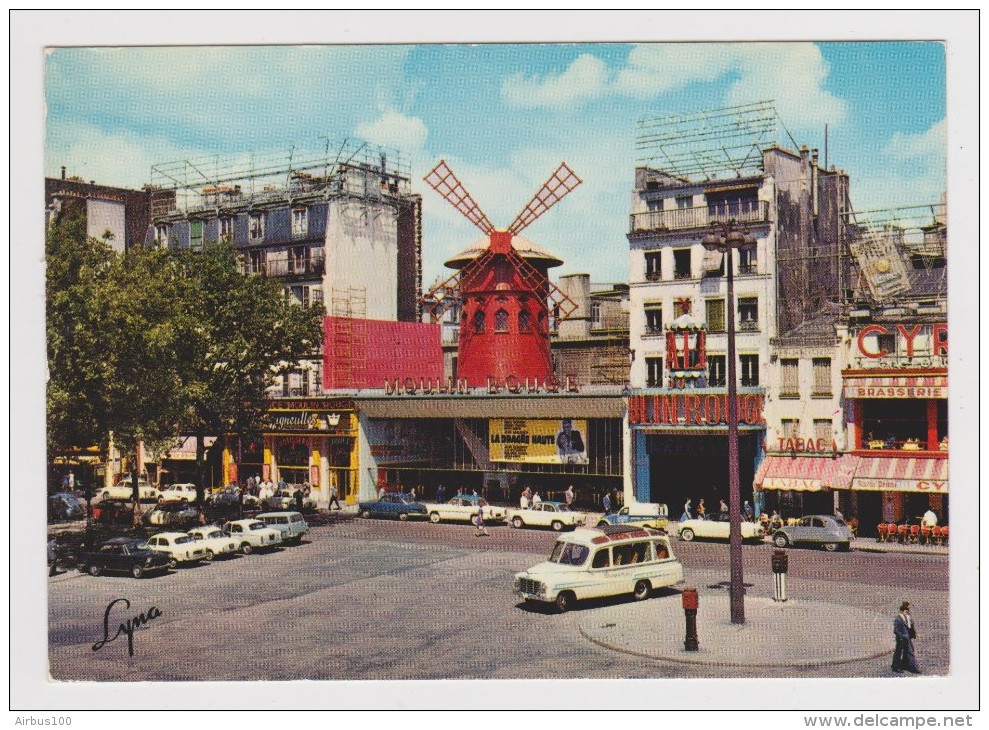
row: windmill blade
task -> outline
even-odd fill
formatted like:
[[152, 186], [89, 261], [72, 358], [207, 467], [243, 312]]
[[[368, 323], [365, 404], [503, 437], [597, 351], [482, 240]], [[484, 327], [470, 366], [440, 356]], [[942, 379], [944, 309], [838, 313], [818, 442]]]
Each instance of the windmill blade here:
[[461, 272], [457, 271], [445, 280], [435, 285], [421, 297], [420, 302], [429, 315], [433, 322], [438, 321], [440, 317], [460, 300], [461, 285], [460, 280]]
[[437, 166], [424, 177], [424, 181], [432, 187], [446, 200], [484, 233], [488, 235], [493, 231], [494, 227], [483, 212], [445, 162], [445, 160], [441, 160]]
[[542, 275], [534, 266], [518, 253], [513, 248], [507, 255], [526, 282], [539, 298], [548, 300], [553, 304], [552, 309], [558, 321], [566, 319], [578, 309], [578, 304], [574, 301], [547, 278]]
[[583, 182], [564, 162], [546, 182], [529, 203], [516, 218], [508, 229], [513, 235], [517, 235], [524, 229]]

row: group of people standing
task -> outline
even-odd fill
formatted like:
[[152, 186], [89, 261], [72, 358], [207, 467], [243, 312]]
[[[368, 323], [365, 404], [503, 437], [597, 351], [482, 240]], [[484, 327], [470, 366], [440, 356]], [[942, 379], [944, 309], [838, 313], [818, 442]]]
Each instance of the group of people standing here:
[[[687, 520], [694, 519], [693, 505], [692, 500], [688, 498], [684, 505], [684, 510], [680, 520], [682, 522]], [[743, 519], [750, 521], [754, 518], [754, 509], [747, 499], [742, 506], [741, 511]], [[706, 519], [708, 514], [704, 498], [699, 498], [695, 516], [699, 519]], [[720, 499], [718, 510], [719, 517], [727, 515], [730, 509], [724, 499]]]

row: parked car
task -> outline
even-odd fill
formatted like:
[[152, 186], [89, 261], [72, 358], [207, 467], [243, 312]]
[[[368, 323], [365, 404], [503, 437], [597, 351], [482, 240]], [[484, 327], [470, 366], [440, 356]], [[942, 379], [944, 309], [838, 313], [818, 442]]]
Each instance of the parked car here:
[[296, 544], [300, 543], [304, 535], [310, 530], [301, 513], [293, 511], [280, 511], [258, 514], [257, 519], [280, 532], [283, 542], [292, 542]]
[[237, 542], [242, 553], [248, 555], [256, 549], [268, 549], [276, 547], [282, 543], [281, 532], [256, 519], [244, 519], [226, 522], [222, 530]]
[[401, 493], [387, 493], [378, 500], [358, 503], [358, 515], [363, 518], [376, 517], [396, 517], [401, 520], [406, 520], [410, 517], [424, 517], [428, 514], [425, 505], [419, 502], [410, 501], [408, 497]]
[[92, 508], [92, 517], [94, 521], [103, 524], [128, 524], [132, 522], [133, 518], [133, 507], [131, 502], [127, 501], [112, 499], [106, 499], [94, 504]]
[[457, 495], [443, 503], [424, 503], [431, 522], [438, 523], [443, 520], [464, 521], [473, 523], [479, 513], [483, 511], [484, 520], [488, 522], [506, 521], [507, 511], [504, 507], [489, 505], [483, 498], [473, 495]]
[[773, 532], [772, 538], [775, 545], [781, 549], [790, 545], [805, 544], [814, 544], [823, 546], [825, 550], [832, 552], [840, 548], [845, 551], [850, 550], [850, 542], [855, 538], [844, 520], [828, 515], [813, 515], [801, 517], [796, 525], [780, 527]]
[[160, 491], [162, 501], [181, 501], [194, 502], [197, 496], [196, 487], [193, 483], [180, 483], [161, 487]]
[[97, 576], [104, 572], [127, 572], [135, 578], [140, 578], [144, 575], [155, 572], [166, 572], [171, 566], [171, 558], [164, 553], [152, 550], [146, 541], [134, 538], [120, 537], [103, 542], [97, 551], [82, 552], [79, 557], [79, 570]]
[[527, 508], [510, 508], [507, 512], [507, 519], [514, 528], [531, 527], [549, 527], [558, 532], [566, 528], [574, 529], [585, 524], [585, 514], [572, 511], [569, 506], [562, 502], [544, 501]]
[[630, 593], [638, 600], [645, 600], [656, 589], [673, 585], [684, 580], [683, 567], [674, 555], [668, 537], [659, 530], [635, 526], [607, 526], [598, 528], [582, 528], [557, 539], [548, 560], [515, 575], [514, 591], [525, 600], [553, 604], [560, 613], [570, 609], [577, 600]]
[[654, 503], [636, 503], [622, 507], [617, 513], [602, 515], [597, 524], [598, 526], [627, 524], [644, 526], [665, 530], [668, 525], [668, 509], [666, 504]]
[[187, 527], [198, 523], [199, 509], [194, 505], [184, 501], [174, 501], [162, 502], [152, 509], [144, 514], [142, 518], [144, 524], [154, 526], [164, 526]]
[[[132, 487], [130, 481], [123, 481], [119, 484], [111, 487], [105, 487], [97, 491], [101, 500], [113, 499], [130, 501], [132, 498]], [[143, 502], [158, 502], [161, 498], [161, 494], [159, 490], [148, 482], [139, 482], [139, 500]]]
[[86, 514], [86, 502], [73, 493], [63, 492], [50, 495], [48, 499], [48, 522], [76, 520], [85, 518]]
[[187, 533], [197, 545], [202, 547], [205, 551], [205, 560], [210, 561], [215, 557], [234, 555], [239, 547], [234, 539], [215, 526], [191, 528]]
[[[227, 517], [239, 514], [240, 506], [240, 490], [233, 486], [228, 486], [210, 495], [206, 501], [211, 513], [220, 516]], [[260, 501], [256, 496], [244, 493], [243, 508], [247, 510], [253, 510], [260, 507]]]
[[[706, 518], [697, 518], [684, 521], [679, 523], [678, 532], [681, 539], [685, 541], [690, 541], [696, 538], [715, 539], [730, 539], [730, 522], [728, 513], [715, 513]], [[765, 529], [762, 524], [744, 520], [741, 523], [741, 536], [743, 540], [763, 541], [765, 535]]]
[[[295, 510], [298, 506], [297, 499], [295, 495], [301, 489], [296, 487], [291, 487], [277, 491], [260, 502], [261, 508], [268, 510], [274, 511]], [[315, 509], [315, 501], [310, 497], [304, 495], [302, 507], [305, 510]]]
[[168, 555], [171, 559], [173, 569], [180, 563], [191, 562], [198, 562], [206, 559], [206, 550], [189, 535], [183, 532], [163, 532], [150, 537], [147, 542], [151, 549]]

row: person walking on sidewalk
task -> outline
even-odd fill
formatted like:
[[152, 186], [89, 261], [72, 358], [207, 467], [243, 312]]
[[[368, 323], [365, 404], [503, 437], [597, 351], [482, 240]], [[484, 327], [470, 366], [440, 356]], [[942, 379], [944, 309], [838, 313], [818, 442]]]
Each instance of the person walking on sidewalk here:
[[334, 485], [330, 485], [328, 509], [331, 509], [335, 503], [337, 511], [342, 510], [338, 501], [337, 487]]
[[891, 668], [894, 673], [901, 673], [905, 670], [916, 675], [921, 673], [916, 661], [913, 644], [913, 640], [918, 636], [910, 612], [911, 604], [905, 600], [901, 605], [899, 613], [894, 617], [893, 628], [896, 643]]
[[483, 511], [483, 507], [479, 507], [478, 513], [475, 519], [476, 530], [475, 533], [475, 537], [484, 536], [490, 536], [484, 522]]

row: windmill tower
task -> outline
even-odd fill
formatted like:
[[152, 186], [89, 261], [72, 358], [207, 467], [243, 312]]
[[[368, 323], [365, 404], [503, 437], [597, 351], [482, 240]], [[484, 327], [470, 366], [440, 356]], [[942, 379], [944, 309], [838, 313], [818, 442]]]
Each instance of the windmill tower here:
[[553, 376], [549, 334], [550, 309], [557, 320], [564, 319], [577, 309], [577, 304], [548, 280], [548, 269], [563, 264], [561, 260], [517, 235], [582, 182], [564, 162], [505, 231], [496, 229], [443, 160], [423, 179], [488, 237], [450, 260], [445, 265], [459, 271], [424, 295], [423, 301], [434, 321], [458, 301], [462, 307], [458, 349], [458, 378], [466, 379], [471, 386], [485, 385], [490, 377], [503, 384], [512, 375], [521, 381], [544, 382]]

